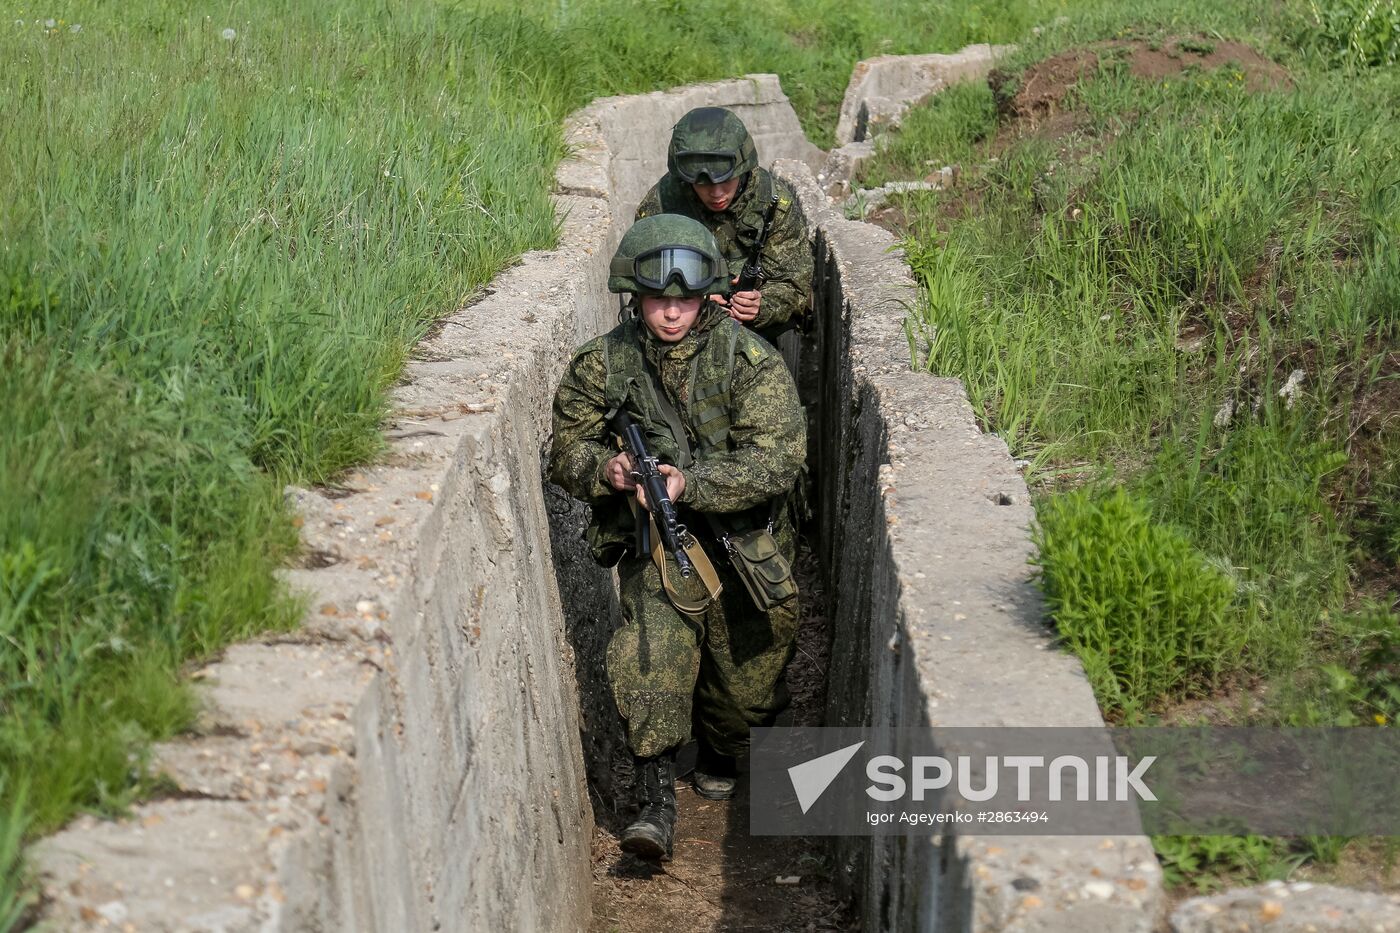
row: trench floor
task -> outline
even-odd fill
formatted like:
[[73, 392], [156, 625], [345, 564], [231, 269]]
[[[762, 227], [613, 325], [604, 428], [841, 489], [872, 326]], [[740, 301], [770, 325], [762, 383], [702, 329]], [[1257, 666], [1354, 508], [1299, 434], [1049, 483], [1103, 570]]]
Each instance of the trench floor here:
[[[695, 794], [686, 776], [677, 781], [678, 819], [674, 859], [659, 867], [620, 852], [616, 836], [600, 826], [595, 832], [593, 851], [593, 933], [713, 933], [742, 930], [787, 931], [843, 931], [857, 929], [848, 903], [837, 894], [833, 878], [834, 864], [819, 840], [749, 836], [748, 792], [742, 778], [735, 799], [724, 802], [707, 801]], [[799, 555], [797, 571], [803, 606], [796, 654], [785, 675], [793, 698], [790, 716], [794, 725], [820, 725], [824, 705], [829, 642], [820, 574], [814, 557], [805, 547]]]

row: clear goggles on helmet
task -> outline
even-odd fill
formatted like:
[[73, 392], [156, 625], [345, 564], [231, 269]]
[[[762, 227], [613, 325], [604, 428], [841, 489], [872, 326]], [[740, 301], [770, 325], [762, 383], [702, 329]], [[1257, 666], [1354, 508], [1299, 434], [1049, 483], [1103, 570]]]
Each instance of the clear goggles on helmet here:
[[698, 293], [710, 286], [719, 276], [718, 264], [715, 260], [694, 247], [677, 245], [659, 247], [642, 254], [635, 259], [633, 265], [633, 278], [640, 287], [651, 290], [663, 290], [671, 283], [678, 280], [685, 290]]
[[705, 183], [718, 184], [727, 181], [735, 174], [740, 160], [738, 154], [732, 151], [702, 151], [688, 150], [675, 153], [675, 161], [677, 173], [685, 181], [691, 183], [700, 183], [703, 178]]

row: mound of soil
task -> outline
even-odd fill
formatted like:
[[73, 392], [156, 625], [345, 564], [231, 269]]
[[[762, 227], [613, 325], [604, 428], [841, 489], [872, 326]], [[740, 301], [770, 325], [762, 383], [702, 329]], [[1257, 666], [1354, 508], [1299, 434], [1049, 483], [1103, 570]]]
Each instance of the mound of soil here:
[[1082, 78], [1095, 76], [1110, 61], [1123, 62], [1132, 76], [1150, 80], [1166, 80], [1192, 69], [1211, 70], [1231, 65], [1243, 72], [1246, 89], [1256, 92], [1286, 89], [1292, 85], [1287, 72], [1279, 65], [1243, 43], [1194, 37], [1174, 37], [1153, 43], [1142, 40], [1111, 40], [1060, 53], [1027, 69], [1018, 81], [1014, 76], [998, 70], [988, 76], [1003, 118], [1008, 120], [1039, 121], [1063, 111], [1065, 98]]
[[[1255, 93], [1290, 89], [1293, 84], [1286, 70], [1244, 43], [1197, 36], [1178, 36], [1150, 42], [1142, 39], [1107, 40], [1066, 51], [1041, 61], [1017, 75], [996, 69], [987, 76], [999, 110], [999, 126], [986, 146], [985, 155], [995, 160], [1022, 141], [1034, 139], [1053, 143], [1061, 163], [1088, 158], [1111, 142], [1115, 132], [1103, 127], [1094, 128], [1089, 113], [1076, 107], [1071, 93], [1081, 80], [1109, 72], [1124, 72], [1149, 81], [1170, 81], [1189, 72], [1210, 71], [1228, 66], [1240, 71], [1245, 89]], [[963, 219], [980, 210], [979, 166], [963, 166], [966, 181], [942, 192], [931, 207], [937, 216], [917, 218], [909, 214], [907, 198], [894, 196], [865, 219], [902, 237], [921, 222]]]

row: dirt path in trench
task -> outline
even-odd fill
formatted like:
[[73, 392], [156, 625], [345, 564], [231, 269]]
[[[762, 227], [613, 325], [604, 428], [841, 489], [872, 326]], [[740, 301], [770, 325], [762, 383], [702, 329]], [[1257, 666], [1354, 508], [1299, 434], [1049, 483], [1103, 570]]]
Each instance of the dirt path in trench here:
[[[832, 862], [819, 840], [749, 836], [748, 788], [742, 779], [734, 800], [716, 803], [697, 796], [685, 776], [677, 781], [678, 823], [673, 861], [658, 867], [620, 852], [616, 836], [600, 825], [595, 831], [593, 851], [593, 933], [718, 933], [722, 931], [843, 931], [856, 929], [847, 903], [835, 891]], [[820, 575], [814, 556], [805, 547], [797, 559], [802, 607], [797, 653], [785, 676], [794, 701], [782, 724], [820, 725], [824, 703], [829, 643]], [[693, 752], [682, 757], [683, 772]]]

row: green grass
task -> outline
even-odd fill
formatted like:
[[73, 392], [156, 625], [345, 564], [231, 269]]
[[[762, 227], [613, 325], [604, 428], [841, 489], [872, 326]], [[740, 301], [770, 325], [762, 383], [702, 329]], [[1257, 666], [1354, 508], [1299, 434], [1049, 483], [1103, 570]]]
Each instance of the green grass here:
[[[963, 377], [982, 419], [1049, 480], [1069, 468], [1088, 478], [1107, 473], [1136, 492], [1158, 522], [1181, 531], [1200, 553], [1227, 570], [1238, 595], [1224, 628], [1256, 631], [1245, 650], [1225, 652], [1222, 663], [1247, 671], [1297, 672], [1329, 636], [1320, 619], [1345, 613], [1357, 547], [1384, 563], [1394, 551], [1393, 457], [1362, 457], [1361, 442], [1393, 451], [1396, 429], [1381, 417], [1359, 418], [1367, 396], [1380, 390], [1385, 356], [1400, 340], [1394, 295], [1400, 281], [1396, 226], [1400, 171], [1390, 156], [1398, 142], [1395, 73], [1382, 69], [1356, 73], [1283, 49], [1297, 85], [1292, 92], [1250, 93], [1237, 67], [1152, 84], [1111, 69], [1079, 87], [1072, 104], [1084, 114], [1082, 129], [1064, 139], [1024, 138], [986, 162], [987, 120], [964, 120], [971, 91], [909, 124], [964, 128], [964, 157], [977, 171], [970, 190], [907, 199], [914, 230], [906, 246], [925, 293], [915, 341], [920, 366]], [[1092, 20], [1021, 56], [1026, 63], [1066, 45], [1125, 33], [1121, 25]], [[1137, 704], [1152, 697], [1131, 676], [1114, 680]], [[1290, 402], [1278, 396], [1295, 368], [1307, 375]], [[978, 209], [961, 217], [946, 206], [953, 197], [976, 202]], [[897, 141], [886, 149], [908, 163], [920, 152]], [[1166, 29], [1148, 22], [1132, 29], [1147, 38]], [[1240, 12], [1236, 35], [1260, 27]], [[1374, 473], [1366, 490], [1356, 479]]]
[[1153, 836], [1153, 843], [1162, 866], [1164, 881], [1169, 886], [1190, 885], [1204, 894], [1234, 885], [1248, 885], [1271, 880], [1285, 880], [1307, 856], [1292, 851], [1284, 840], [1258, 836], [1197, 835], [1193, 836]]
[[[1320, 725], [1392, 725], [1400, 713], [1400, 615], [1396, 615], [1400, 420], [1393, 415], [1400, 344], [1400, 114], [1400, 73], [1384, 66], [1392, 34], [1373, 25], [1394, 14], [1394, 4], [1204, 4], [1187, 0], [1125, 10], [1103, 8], [1068, 17], [1028, 40], [1006, 65], [1012, 94], [1024, 68], [1065, 49], [1106, 39], [1136, 38], [1155, 48], [1174, 35], [1200, 50], [1243, 39], [1286, 65], [1293, 87], [1253, 94], [1238, 64], [1155, 82], [1134, 78], [1113, 55], [1066, 102], [1080, 117], [1068, 135], [1018, 134], [998, 123], [986, 87], [940, 96], [912, 114], [865, 171], [865, 184], [924, 173], [925, 160], [962, 162], [964, 182], [954, 191], [907, 196], [901, 206], [909, 224], [905, 248], [922, 287], [922, 304], [910, 323], [915, 366], [962, 377], [982, 422], [1028, 461], [1037, 503], [1041, 579], [1062, 637], [1083, 660], [1105, 712], [1125, 722], [1152, 722], [1180, 699], [1206, 697], [1221, 684], [1267, 683], [1265, 709], [1224, 695], [1214, 713], [1254, 722]], [[1198, 886], [1282, 876], [1304, 859], [1334, 863], [1346, 839], [1314, 839], [1301, 847], [1258, 837], [1201, 836], [1155, 839], [1170, 882]], [[1281, 397], [1297, 369], [1305, 379]]]
[[882, 138], [887, 142], [861, 170], [861, 183], [867, 187], [877, 187], [891, 180], [928, 175], [946, 165], [958, 164], [974, 156], [977, 147], [996, 127], [996, 101], [989, 86], [984, 82], [964, 82], [949, 87], [937, 95], [929, 105], [912, 109], [903, 120], [898, 132]]
[[296, 539], [280, 495], [285, 483], [317, 483], [378, 454], [386, 393], [416, 339], [524, 250], [551, 246], [557, 230], [548, 194], [554, 166], [564, 153], [559, 121], [596, 95], [642, 91], [756, 71], [778, 72], [812, 139], [827, 144], [854, 60], [871, 54], [955, 49], [971, 41], [1010, 41], [1069, 7], [1068, 0], [986, 0], [955, 4], [935, 15], [915, 0], [791, 0], [757, 6], [732, 0], [351, 3], [347, 0], [235, 0], [216, 9], [163, 0], [75, 0], [43, 9], [23, 0], [0, 7], [0, 481], [0, 815], [0, 929], [21, 912], [19, 840], [55, 829], [79, 809], [113, 814], [145, 790], [143, 748], [189, 723], [190, 699], [178, 678], [183, 665], [241, 637], [294, 625], [300, 610], [274, 583], [273, 571], [293, 553]]
[[1237, 589], [1229, 573], [1212, 564], [1178, 528], [1153, 522], [1149, 506], [1120, 487], [1104, 491], [1087, 487], [1042, 501], [1035, 536], [1049, 607], [1062, 638], [1079, 657], [1106, 713], [1132, 718], [1160, 697], [1185, 694], [1210, 685], [1213, 676], [1259, 632], [1229, 611]]

